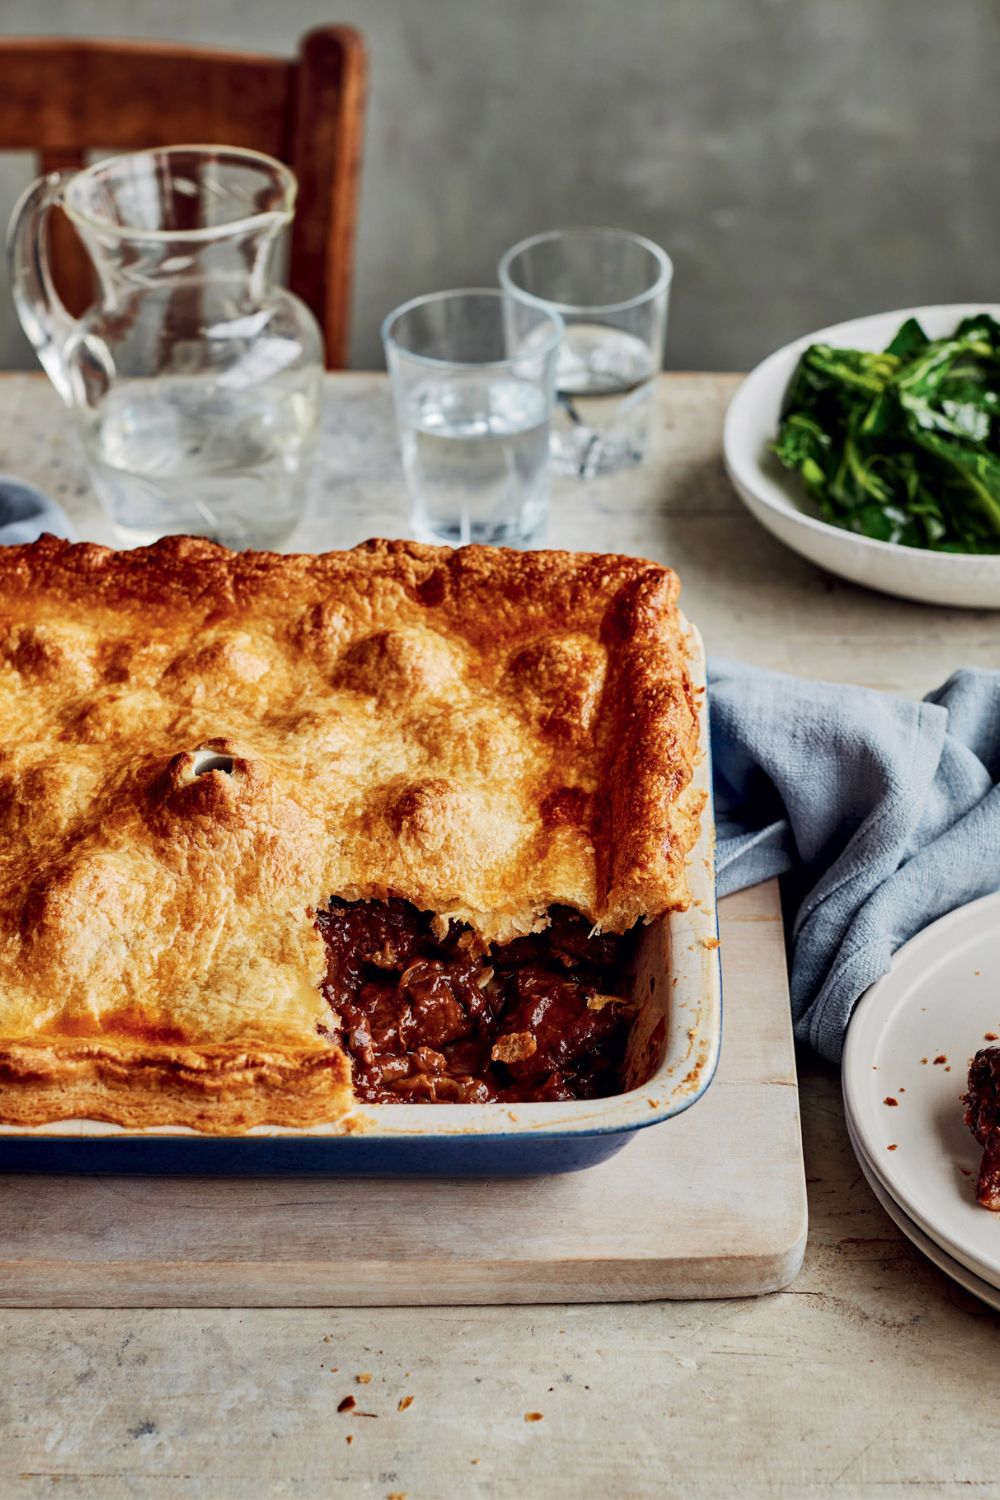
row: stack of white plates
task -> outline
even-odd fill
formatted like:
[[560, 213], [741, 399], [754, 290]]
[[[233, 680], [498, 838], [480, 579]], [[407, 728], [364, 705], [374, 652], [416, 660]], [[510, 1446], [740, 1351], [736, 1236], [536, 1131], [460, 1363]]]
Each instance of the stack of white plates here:
[[843, 1066], [844, 1102], [849, 1135], [863, 1171], [879, 1201], [904, 1234], [943, 1271], [993, 1307], [1000, 1308], [1000, 1215], [977, 1205], [974, 1186], [982, 1152], [963, 1121], [963, 1096], [971, 1055], [1000, 1036], [1000, 895], [993, 895], [951, 912], [899, 949], [886, 976], [870, 989], [858, 1006], [848, 1029]]

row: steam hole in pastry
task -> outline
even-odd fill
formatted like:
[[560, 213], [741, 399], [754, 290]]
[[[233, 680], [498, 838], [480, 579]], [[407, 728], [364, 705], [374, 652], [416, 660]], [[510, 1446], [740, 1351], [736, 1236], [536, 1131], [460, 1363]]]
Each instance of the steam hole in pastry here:
[[195, 751], [195, 775], [201, 775], [211, 771], [220, 771], [226, 774], [232, 774], [234, 766], [234, 757], [212, 751], [200, 751]]

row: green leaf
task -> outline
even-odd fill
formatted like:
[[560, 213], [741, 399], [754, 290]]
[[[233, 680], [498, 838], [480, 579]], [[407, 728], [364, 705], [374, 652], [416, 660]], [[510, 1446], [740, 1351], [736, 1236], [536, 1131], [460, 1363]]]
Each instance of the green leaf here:
[[908, 360], [923, 350], [929, 343], [928, 337], [917, 319], [912, 317], [903, 323], [886, 349], [885, 353], [893, 355], [902, 360]]
[[1000, 459], [981, 448], [972, 449], [946, 439], [934, 433], [926, 432], [917, 436], [917, 441], [939, 460], [951, 467], [968, 488], [969, 499], [977, 505], [981, 518], [995, 535], [1000, 539]]
[[963, 319], [956, 328], [954, 337], [979, 343], [991, 345], [995, 355], [1000, 349], [1000, 323], [989, 314], [982, 312]]
[[780, 463], [795, 472], [827, 521], [865, 535], [934, 550], [1000, 552], [1000, 324], [987, 313], [965, 318], [948, 338], [930, 340], [916, 319], [907, 319], [885, 351], [851, 350], [816, 343], [803, 352], [786, 392], [778, 436], [772, 447]]

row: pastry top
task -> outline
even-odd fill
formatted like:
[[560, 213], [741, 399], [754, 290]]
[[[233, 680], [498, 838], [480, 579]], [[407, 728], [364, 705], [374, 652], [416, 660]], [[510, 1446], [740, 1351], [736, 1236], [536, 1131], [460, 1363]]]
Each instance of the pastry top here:
[[372, 542], [350, 552], [303, 556], [230, 552], [207, 541], [176, 537], [127, 553], [45, 537], [31, 546], [0, 548], [0, 1038], [100, 1038], [175, 1046], [234, 1044], [308, 1050], [328, 1048], [328, 1013], [318, 987], [325, 961], [312, 915], [328, 898], [404, 898], [422, 909], [471, 924], [485, 940], [503, 940], [544, 925], [549, 905], [569, 905], [614, 932], [687, 902], [684, 867], [701, 809], [689, 788], [698, 732], [671, 570], [636, 558]]

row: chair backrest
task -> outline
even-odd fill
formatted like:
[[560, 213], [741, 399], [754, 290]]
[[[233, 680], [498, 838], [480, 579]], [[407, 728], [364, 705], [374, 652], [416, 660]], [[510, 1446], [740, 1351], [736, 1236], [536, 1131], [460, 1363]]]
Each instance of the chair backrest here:
[[[33, 151], [43, 172], [83, 165], [88, 150], [124, 151], [174, 144], [210, 143], [253, 148], [281, 159], [295, 171], [300, 186], [289, 261], [289, 285], [311, 307], [323, 330], [328, 368], [346, 365], [365, 101], [366, 55], [362, 36], [350, 27], [334, 26], [313, 30], [303, 38], [297, 59], [127, 41], [0, 37], [0, 150]], [[60, 213], [53, 222], [51, 251], [57, 282], [71, 310], [80, 311], [90, 300], [90, 270], [68, 221]]]

